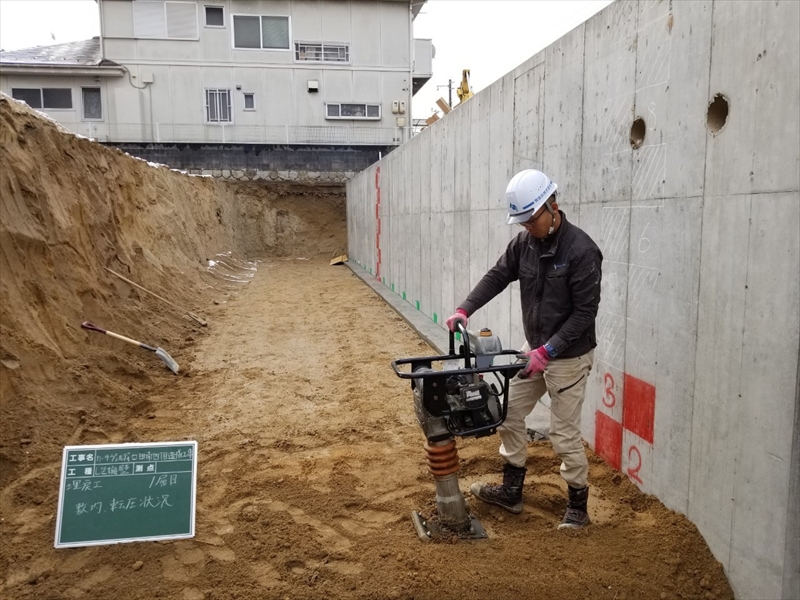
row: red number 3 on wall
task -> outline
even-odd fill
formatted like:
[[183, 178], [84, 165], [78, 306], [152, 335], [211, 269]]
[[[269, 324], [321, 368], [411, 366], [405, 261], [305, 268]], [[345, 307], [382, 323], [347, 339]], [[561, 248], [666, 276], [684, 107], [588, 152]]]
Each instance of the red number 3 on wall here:
[[610, 373], [605, 373], [604, 378], [605, 389], [604, 392], [605, 392], [602, 400], [604, 405], [609, 408], [615, 407], [616, 402], [616, 398], [613, 392], [614, 387], [615, 383], [613, 378]]

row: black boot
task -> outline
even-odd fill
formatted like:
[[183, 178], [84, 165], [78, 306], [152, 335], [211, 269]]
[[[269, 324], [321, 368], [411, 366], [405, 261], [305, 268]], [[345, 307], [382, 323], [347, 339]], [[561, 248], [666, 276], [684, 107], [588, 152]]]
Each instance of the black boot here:
[[526, 471], [526, 467], [517, 467], [507, 463], [504, 466], [503, 485], [492, 485], [478, 482], [473, 484], [470, 489], [474, 496], [485, 502], [498, 505], [515, 514], [521, 513], [523, 508], [523, 501], [522, 490]]
[[574, 488], [568, 485], [569, 498], [566, 512], [558, 529], [575, 529], [584, 527], [590, 523], [587, 508], [588, 496], [589, 490], [588, 486], [581, 488]]

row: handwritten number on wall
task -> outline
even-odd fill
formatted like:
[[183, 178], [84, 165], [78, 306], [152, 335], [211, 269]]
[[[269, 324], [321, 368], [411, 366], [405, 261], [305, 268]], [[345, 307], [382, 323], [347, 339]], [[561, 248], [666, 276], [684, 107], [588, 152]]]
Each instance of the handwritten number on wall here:
[[642, 466], [642, 459], [641, 454], [639, 450], [636, 446], [630, 446], [628, 453], [628, 459], [629, 463], [632, 463], [632, 455], [635, 454], [637, 458], [635, 466], [628, 467], [627, 472], [630, 478], [636, 481], [641, 484], [644, 484], [638, 474]]
[[612, 375], [609, 373], [605, 373], [604, 377], [605, 391], [603, 398], [603, 403], [606, 407], [611, 408], [615, 406], [616, 402], [616, 398], [613, 389], [615, 384]]

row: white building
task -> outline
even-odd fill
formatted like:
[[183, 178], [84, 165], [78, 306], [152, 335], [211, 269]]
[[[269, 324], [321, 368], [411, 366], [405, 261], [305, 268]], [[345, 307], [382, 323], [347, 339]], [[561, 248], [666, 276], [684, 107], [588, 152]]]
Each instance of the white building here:
[[102, 35], [87, 41], [0, 53], [0, 90], [40, 109], [72, 131], [110, 143], [165, 144], [226, 144], [371, 146], [388, 150], [408, 139], [411, 129], [411, 97], [432, 75], [433, 47], [430, 40], [413, 39], [413, 21], [426, 0], [98, 0]]

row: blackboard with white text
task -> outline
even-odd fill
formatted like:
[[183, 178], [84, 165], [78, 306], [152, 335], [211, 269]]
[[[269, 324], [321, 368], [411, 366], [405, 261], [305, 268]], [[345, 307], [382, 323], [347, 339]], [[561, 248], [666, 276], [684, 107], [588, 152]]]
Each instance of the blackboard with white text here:
[[55, 548], [109, 544], [137, 541], [189, 538], [194, 536], [196, 487], [197, 441], [155, 443], [70, 446], [64, 447], [58, 506]]

